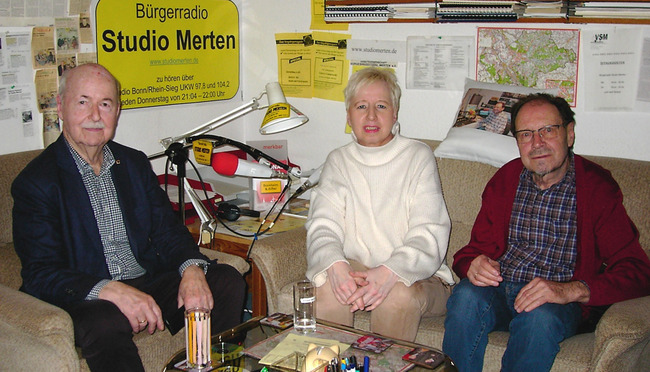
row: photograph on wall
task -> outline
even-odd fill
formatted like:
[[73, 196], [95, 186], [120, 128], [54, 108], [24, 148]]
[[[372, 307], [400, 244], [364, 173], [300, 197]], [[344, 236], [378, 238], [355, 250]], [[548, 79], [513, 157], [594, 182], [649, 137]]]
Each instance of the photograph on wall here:
[[52, 27], [34, 27], [32, 33], [31, 40], [32, 66], [34, 69], [49, 68], [54, 67], [56, 63], [55, 48], [53, 33], [54, 31]]
[[57, 105], [56, 98], [58, 91], [57, 77], [56, 76], [57, 73], [55, 69], [41, 69], [36, 71], [34, 78], [38, 104], [38, 111], [42, 113], [43, 112], [50, 109], [56, 109]]
[[57, 52], [64, 52], [71, 53], [79, 51], [80, 46], [78, 20], [74, 18], [55, 18], [55, 32], [56, 48]]
[[80, 42], [83, 44], [93, 44], [93, 35], [91, 25], [91, 19], [90, 14], [84, 12], [79, 15], [79, 32]]
[[510, 113], [513, 105], [521, 98], [526, 95], [502, 90], [497, 90], [474, 88], [466, 89], [453, 127], [458, 127], [473, 128], [493, 133], [512, 136], [510, 132], [511, 124], [511, 117]]
[[57, 73], [60, 78], [65, 71], [69, 70], [77, 66], [76, 57], [78, 56], [74, 53], [58, 53], [56, 57], [57, 63]]

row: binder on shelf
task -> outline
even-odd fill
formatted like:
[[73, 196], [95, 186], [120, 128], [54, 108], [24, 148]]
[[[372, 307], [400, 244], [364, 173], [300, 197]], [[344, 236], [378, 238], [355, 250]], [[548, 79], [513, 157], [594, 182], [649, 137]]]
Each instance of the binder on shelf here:
[[650, 19], [650, 4], [646, 2], [571, 2], [569, 6], [569, 15], [579, 17], [608, 18], [646, 19]]
[[[529, 0], [386, 0], [324, 0], [325, 7], [373, 6], [388, 7], [388, 12], [381, 10], [379, 14], [368, 14], [368, 12], [351, 12], [352, 9], [341, 9], [341, 13], [347, 11], [348, 14], [337, 14], [338, 9], [333, 9], [329, 12], [325, 11], [325, 21], [330, 22], [466, 22], [500, 21], [547, 22], [564, 23], [568, 22], [587, 23], [650, 24], [650, 0], [604, 1]], [[457, 10], [446, 9], [461, 6], [474, 8], [485, 7], [508, 7], [512, 10], [505, 15], [489, 16], [495, 12], [473, 10], [465, 12], [471, 14], [484, 14], [480, 16], [461, 16]]]
[[565, 1], [554, 1], [532, 0], [529, 1], [524, 1], [525, 9], [522, 15], [524, 17], [553, 18], [566, 18], [568, 10], [568, 8]]
[[427, 3], [420, 3], [398, 4], [390, 4], [389, 9], [391, 12], [393, 19], [431, 19], [435, 18], [436, 11], [437, 7], [437, 3], [433, 2]]
[[362, 21], [387, 21], [390, 15], [390, 12], [387, 5], [348, 5], [330, 6], [326, 5], [324, 11], [324, 20], [327, 22], [339, 22]]
[[501, 22], [516, 21], [518, 18], [517, 14], [511, 14], [507, 13], [503, 14], [496, 13], [490, 14], [484, 14], [479, 13], [475, 14], [446, 14], [438, 15], [437, 20], [439, 22], [490, 22], [488, 21], [497, 22]]
[[[366, 21], [370, 22], [387, 21], [391, 19], [431, 19], [435, 18], [436, 2], [413, 1], [405, 2], [388, 2], [367, 4], [358, 2], [353, 4], [342, 4], [343, 1], [331, 0], [326, 0], [324, 10], [324, 20], [327, 22], [362, 22]], [[351, 1], [344, 1], [347, 3]]]
[[493, 1], [487, 0], [456, 0], [444, 1], [438, 2], [437, 18], [438, 22], [469, 22], [474, 21], [478, 22], [493, 21], [516, 21], [524, 12], [524, 5], [518, 1], [505, 1], [497, 0]]
[[415, 4], [426, 3], [431, 3], [431, 0], [383, 0], [385, 1], [379, 0], [325, 0], [325, 6], [332, 5], [330, 6], [343, 5], [377, 5], [400, 4], [406, 4], [411, 3]]

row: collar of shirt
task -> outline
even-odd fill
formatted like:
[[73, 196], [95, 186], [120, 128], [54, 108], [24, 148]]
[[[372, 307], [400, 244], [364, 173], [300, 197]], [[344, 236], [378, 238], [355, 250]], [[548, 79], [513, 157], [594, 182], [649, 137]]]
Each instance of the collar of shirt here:
[[[68, 141], [64, 139], [66, 144], [69, 150], [72, 155], [76, 165], [81, 175], [83, 175], [90, 172], [94, 173], [94, 171], [89, 163], [81, 157], [81, 155], [70, 145]], [[115, 164], [115, 159], [112, 152], [108, 146], [104, 145], [102, 151], [103, 155], [103, 159], [102, 164], [100, 170], [100, 176], [109, 171], [111, 167]]]

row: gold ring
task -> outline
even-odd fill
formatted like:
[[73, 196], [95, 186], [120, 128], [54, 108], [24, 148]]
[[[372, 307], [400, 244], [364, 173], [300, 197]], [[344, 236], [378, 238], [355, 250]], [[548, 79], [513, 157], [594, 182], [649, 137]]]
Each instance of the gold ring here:
[[138, 322], [141, 324], [143, 324], [148, 322], [146, 319]]

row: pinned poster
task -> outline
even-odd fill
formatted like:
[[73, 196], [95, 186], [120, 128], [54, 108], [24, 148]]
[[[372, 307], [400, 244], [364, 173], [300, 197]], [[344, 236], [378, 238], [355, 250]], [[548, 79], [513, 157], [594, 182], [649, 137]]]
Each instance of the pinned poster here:
[[284, 93], [286, 97], [312, 98], [313, 94], [313, 59], [314, 41], [311, 33], [277, 33], [275, 36], [278, 61], [278, 77]]
[[347, 60], [347, 43], [351, 36], [348, 34], [313, 31], [314, 43], [314, 97], [344, 102], [343, 90], [347, 84], [349, 72], [349, 60]]

